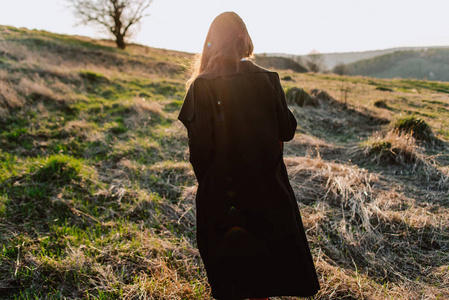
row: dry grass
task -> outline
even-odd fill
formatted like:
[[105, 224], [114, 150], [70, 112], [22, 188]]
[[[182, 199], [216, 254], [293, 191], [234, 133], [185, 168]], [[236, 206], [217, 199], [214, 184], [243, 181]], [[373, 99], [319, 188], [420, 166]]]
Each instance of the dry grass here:
[[26, 46], [16, 43], [11, 43], [7, 41], [3, 40], [0, 40], [0, 53], [1, 55], [17, 61], [25, 60], [28, 56], [30, 54]]
[[53, 91], [52, 89], [48, 88], [44, 81], [38, 76], [31, 79], [25, 78], [21, 78], [20, 83], [19, 81], [18, 87], [21, 93], [22, 93], [26, 96], [31, 98], [35, 100], [50, 100], [57, 101], [61, 100], [60, 96]]
[[444, 216], [445, 212], [434, 214], [427, 208], [422, 208], [411, 199], [407, 199], [401, 194], [390, 190], [385, 181], [374, 175], [353, 165], [338, 164], [324, 161], [320, 158], [290, 157], [285, 160], [300, 207], [309, 238], [313, 248], [322, 288], [315, 299], [384, 299], [388, 298], [417, 299], [424, 295], [437, 295], [448, 298], [447, 284], [430, 285], [435, 280], [444, 281], [446, 277], [435, 274], [444, 265], [449, 263], [448, 254], [441, 256], [443, 249], [448, 249], [447, 234], [449, 223]]
[[92, 134], [91, 132], [93, 131], [95, 127], [94, 125], [87, 122], [85, 120], [79, 119], [80, 120], [76, 120], [68, 121], [61, 130], [61, 134], [66, 135], [70, 137], [80, 137], [84, 139], [86, 139], [93, 135]]
[[[357, 241], [360, 242], [362, 237], [370, 239], [369, 235], [374, 233], [370, 219], [373, 214], [370, 202], [372, 201], [372, 185], [376, 178], [373, 174], [369, 174], [366, 170], [360, 169], [354, 166], [331, 163], [324, 161], [320, 158], [315, 159], [303, 157], [285, 159], [286, 163], [289, 168], [289, 173], [298, 201], [306, 203], [314, 202], [325, 207], [336, 207], [341, 210], [342, 215], [339, 225], [339, 236], [347, 242], [352, 243]], [[355, 225], [360, 226], [357, 230], [365, 231], [363, 234], [355, 232]]]
[[[362, 149], [364, 158], [381, 165], [387, 166], [398, 165], [403, 167], [413, 174], [417, 174], [426, 179], [426, 184], [432, 183], [428, 188], [448, 189], [449, 175], [447, 168], [441, 166], [431, 157], [424, 153], [424, 148], [417, 145], [417, 142], [413, 136], [413, 132], [407, 132], [396, 130], [391, 130], [386, 133], [376, 132], [366, 141], [360, 144]], [[354, 154], [360, 153], [357, 147]]]
[[151, 121], [152, 117], [164, 117], [164, 113], [162, 109], [162, 105], [158, 102], [143, 98], [144, 97], [135, 97], [129, 105], [131, 112], [125, 121], [126, 126], [132, 127], [139, 126], [145, 126]]
[[5, 80], [1, 79], [0, 82], [0, 107], [4, 109], [14, 109], [22, 107], [24, 105], [24, 101], [23, 99], [10, 84]]
[[411, 166], [414, 170], [425, 163], [424, 158], [423, 149], [418, 146], [415, 139], [411, 133], [402, 132], [397, 130], [392, 130], [384, 134], [380, 132], [375, 133], [366, 141], [361, 144], [363, 150], [363, 154], [371, 159], [371, 161], [381, 164], [395, 164], [405, 166]]

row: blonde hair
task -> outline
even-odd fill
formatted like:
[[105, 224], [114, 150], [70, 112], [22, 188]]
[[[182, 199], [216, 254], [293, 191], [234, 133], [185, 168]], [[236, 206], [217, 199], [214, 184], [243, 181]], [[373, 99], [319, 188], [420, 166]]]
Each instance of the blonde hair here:
[[219, 75], [223, 69], [222, 66], [226, 63], [234, 64], [238, 69], [238, 62], [244, 58], [252, 58], [254, 49], [252, 41], [245, 24], [241, 18], [235, 12], [224, 12], [215, 18], [210, 27], [204, 44], [202, 53], [196, 56], [192, 64], [192, 74], [189, 80], [186, 84], [187, 89], [195, 79], [200, 75]]

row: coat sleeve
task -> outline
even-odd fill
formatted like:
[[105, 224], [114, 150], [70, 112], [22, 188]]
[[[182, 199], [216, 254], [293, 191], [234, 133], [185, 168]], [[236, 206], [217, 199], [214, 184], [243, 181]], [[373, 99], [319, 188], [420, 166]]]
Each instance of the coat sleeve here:
[[189, 141], [190, 161], [193, 167], [198, 182], [201, 182], [207, 170], [210, 166], [213, 152], [213, 117], [210, 105], [210, 99], [211, 95], [205, 81], [197, 79], [190, 87], [187, 93], [178, 118], [185, 126], [188, 132]]
[[294, 137], [297, 125], [297, 121], [291, 111], [287, 107], [285, 94], [280, 82], [278, 74], [274, 77], [274, 81], [273, 83], [275, 91], [275, 101], [276, 115], [278, 127], [278, 135], [279, 141], [290, 141]]

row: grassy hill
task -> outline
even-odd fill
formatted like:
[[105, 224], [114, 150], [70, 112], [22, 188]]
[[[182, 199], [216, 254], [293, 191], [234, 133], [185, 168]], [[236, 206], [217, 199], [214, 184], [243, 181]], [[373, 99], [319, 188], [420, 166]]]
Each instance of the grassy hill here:
[[439, 81], [449, 81], [449, 49], [429, 49], [414, 51], [399, 51], [356, 62], [348, 65], [351, 75], [361, 75], [382, 78], [406, 78], [425, 79]]
[[[186, 131], [176, 119], [185, 91], [186, 67], [190, 54], [132, 45], [124, 51], [113, 48], [111, 42], [0, 26], [0, 299], [210, 299], [210, 291], [195, 242], [195, 177], [189, 164]], [[444, 299], [449, 297], [449, 96], [449, 84], [414, 80], [394, 80], [300, 73], [284, 69], [281, 74], [291, 108], [298, 120], [299, 127], [294, 140], [286, 144], [285, 159], [315, 260], [322, 290], [314, 299]]]
[[[387, 49], [366, 51], [350, 52], [322, 53], [321, 54], [323, 58], [323, 64], [326, 69], [331, 70], [337, 65], [342, 63], [347, 65], [353, 63], [364, 60], [369, 60], [376, 57], [385, 55], [397, 52], [418, 51], [433, 50], [441, 49], [445, 50], [449, 50], [449, 46], [433, 46], [431, 47], [407, 47], [391, 48]], [[307, 55], [295, 55], [283, 53], [269, 53], [265, 56], [272, 57], [282, 57], [289, 58], [296, 61], [303, 61], [307, 59]]]

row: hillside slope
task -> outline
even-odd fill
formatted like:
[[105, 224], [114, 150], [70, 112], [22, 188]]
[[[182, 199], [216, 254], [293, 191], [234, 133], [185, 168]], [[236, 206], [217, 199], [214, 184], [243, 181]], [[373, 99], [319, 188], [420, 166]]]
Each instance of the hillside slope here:
[[[110, 42], [0, 26], [0, 299], [211, 299], [210, 291], [195, 242], [195, 201], [196, 181], [188, 159], [188, 140], [182, 124], [176, 120], [185, 92], [186, 67], [190, 54], [132, 45], [124, 51], [110, 47]], [[295, 138], [285, 146], [285, 159], [323, 289], [313, 299], [449, 299], [449, 154], [449, 84], [414, 80], [386, 80], [371, 78], [311, 74], [280, 70], [290, 106], [299, 123]]]

